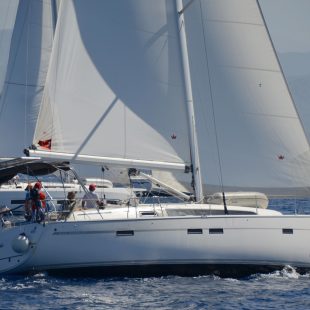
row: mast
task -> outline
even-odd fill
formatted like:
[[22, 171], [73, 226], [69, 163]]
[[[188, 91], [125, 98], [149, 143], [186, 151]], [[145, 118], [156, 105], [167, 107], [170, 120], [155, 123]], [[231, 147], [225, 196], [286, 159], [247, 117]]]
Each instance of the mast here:
[[192, 163], [192, 172], [193, 176], [194, 186], [196, 201], [202, 201], [204, 197], [203, 194], [201, 174], [199, 154], [197, 139], [197, 134], [195, 118], [195, 113], [194, 108], [191, 81], [187, 43], [185, 29], [185, 22], [183, 16], [184, 12], [193, 1], [192, 1], [185, 7], [183, 7], [182, 0], [176, 0], [176, 4], [178, 15], [178, 20], [179, 36], [181, 51], [182, 62], [184, 82], [185, 86], [185, 94], [187, 107], [188, 111], [188, 115], [190, 134], [189, 140], [190, 140], [191, 157]]

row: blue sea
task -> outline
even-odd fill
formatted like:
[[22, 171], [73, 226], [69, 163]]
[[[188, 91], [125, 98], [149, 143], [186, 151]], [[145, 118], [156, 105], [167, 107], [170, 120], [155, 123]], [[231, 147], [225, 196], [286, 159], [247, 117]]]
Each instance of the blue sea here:
[[[183, 277], [175, 276], [140, 278], [90, 278], [56, 277], [44, 273], [28, 276], [0, 276], [0, 309], [134, 309], [310, 309], [310, 272], [302, 275], [289, 265], [281, 269], [268, 274], [255, 274], [242, 278], [221, 278], [213, 275], [192, 277]], [[271, 208], [280, 210], [286, 213], [297, 213], [310, 211], [310, 202], [306, 200], [271, 200]]]

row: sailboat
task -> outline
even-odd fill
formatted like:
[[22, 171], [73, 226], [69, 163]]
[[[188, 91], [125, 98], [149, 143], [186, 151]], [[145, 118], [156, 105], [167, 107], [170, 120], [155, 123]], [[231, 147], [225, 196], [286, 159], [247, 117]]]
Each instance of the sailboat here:
[[[63, 162], [79, 162], [138, 169], [151, 169], [183, 172], [187, 183], [193, 186], [193, 196], [184, 194], [182, 203], [143, 204], [136, 200], [114, 207], [82, 209], [73, 209], [65, 219], [47, 217], [46, 221], [39, 223], [4, 223], [0, 235], [0, 272], [5, 273], [42, 271], [83, 273], [94, 271], [96, 275], [178, 274], [185, 275], [220, 271], [235, 275], [241, 270], [270, 270], [288, 265], [303, 269], [310, 267], [308, 240], [310, 236], [310, 215], [288, 215], [257, 205], [228, 205], [224, 193], [238, 191], [278, 195], [307, 195], [309, 182], [309, 144], [285, 80], [258, 2], [254, 0], [206, 0], [172, 1], [160, 0], [149, 2], [143, 0], [113, 1], [81, 1], [67, 0], [60, 3], [49, 68], [32, 147], [26, 150], [28, 157], [1, 166], [4, 175], [9, 175], [12, 168], [41, 172], [45, 169], [70, 169]], [[206, 197], [211, 191], [222, 192], [223, 204], [205, 203]]]

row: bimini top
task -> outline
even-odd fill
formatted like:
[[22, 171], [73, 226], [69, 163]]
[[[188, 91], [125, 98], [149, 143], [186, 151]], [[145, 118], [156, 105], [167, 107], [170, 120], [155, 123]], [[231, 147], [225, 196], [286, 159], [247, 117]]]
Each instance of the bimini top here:
[[53, 173], [57, 170], [61, 170], [65, 171], [70, 170], [69, 163], [67, 162], [46, 162], [39, 158], [27, 157], [22, 157], [8, 160], [0, 162], [0, 184], [7, 182], [17, 174], [19, 173], [28, 175], [33, 176], [45, 175]]

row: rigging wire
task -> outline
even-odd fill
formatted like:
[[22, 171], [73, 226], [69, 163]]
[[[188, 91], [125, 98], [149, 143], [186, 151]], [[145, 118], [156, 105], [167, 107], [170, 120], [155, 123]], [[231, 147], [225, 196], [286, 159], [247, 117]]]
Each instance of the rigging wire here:
[[208, 58], [208, 54], [206, 40], [205, 25], [203, 16], [201, 0], [199, 1], [200, 9], [200, 15], [202, 27], [203, 39], [204, 49], [206, 61], [208, 77], [208, 86], [210, 91], [210, 95], [212, 112], [213, 124], [215, 133], [215, 137], [218, 163], [219, 167], [219, 172], [220, 184], [222, 192], [224, 208], [225, 214], [228, 214], [225, 195], [224, 190], [223, 178], [222, 167], [222, 163], [220, 153], [220, 149], [218, 136], [216, 120], [216, 116], [213, 97], [212, 86], [210, 74], [210, 70]]
[[26, 60], [25, 79], [25, 90], [24, 109], [24, 148], [26, 148], [27, 134], [27, 114], [28, 90], [28, 79], [29, 59], [29, 27], [30, 21], [29, 17], [31, 12], [31, 3], [30, 1], [29, 6], [27, 13], [26, 22], [27, 20], [26, 31]]

